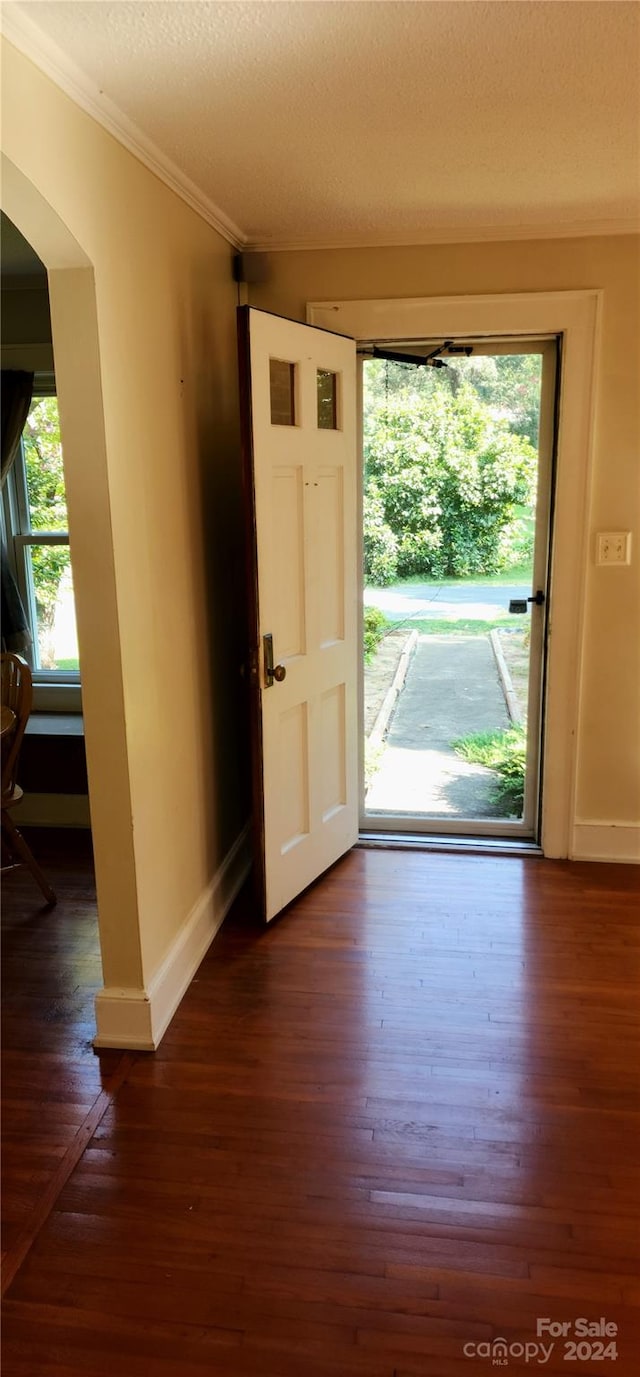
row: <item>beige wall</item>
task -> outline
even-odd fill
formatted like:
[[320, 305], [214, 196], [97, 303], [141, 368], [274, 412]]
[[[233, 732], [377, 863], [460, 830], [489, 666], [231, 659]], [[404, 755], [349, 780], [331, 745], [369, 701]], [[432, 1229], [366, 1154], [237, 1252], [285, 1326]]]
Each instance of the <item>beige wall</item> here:
[[[97, 842], [111, 954], [104, 983], [133, 987], [149, 983], [185, 920], [198, 904], [247, 817], [248, 797], [239, 667], [244, 646], [234, 285], [231, 276], [231, 248], [208, 225], [8, 44], [3, 44], [3, 151], [60, 219], [94, 270], [97, 335], [76, 340], [77, 368], [95, 347], [105, 435], [77, 456], [86, 398], [72, 395], [71, 370], [60, 393], [67, 476], [71, 545], [77, 594], [92, 809], [102, 818]], [[83, 299], [92, 276], [73, 263], [68, 281], [60, 270], [50, 279], [55, 348], [72, 337], [74, 319], [85, 322]], [[12, 217], [51, 269], [44, 242], [34, 242], [39, 217], [26, 200], [23, 220]]]
[[[576, 817], [579, 821], [636, 823], [640, 821], [640, 542], [639, 290], [640, 268], [638, 240], [631, 237], [376, 249], [284, 252], [268, 255], [268, 281], [251, 289], [251, 304], [304, 320], [306, 303], [313, 300], [440, 296], [598, 288], [603, 290], [602, 329], [599, 356], [591, 520], [591, 555], [586, 583]], [[602, 570], [593, 566], [595, 530], [633, 530], [634, 556], [631, 568]]]

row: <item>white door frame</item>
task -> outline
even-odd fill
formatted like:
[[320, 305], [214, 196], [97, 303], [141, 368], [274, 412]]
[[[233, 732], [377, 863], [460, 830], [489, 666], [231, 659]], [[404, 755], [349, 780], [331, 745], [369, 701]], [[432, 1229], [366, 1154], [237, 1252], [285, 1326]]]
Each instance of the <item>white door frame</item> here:
[[575, 820], [577, 752], [581, 688], [581, 673], [594, 425], [596, 360], [602, 293], [596, 289], [576, 291], [458, 297], [316, 302], [307, 304], [307, 322], [350, 335], [358, 341], [422, 340], [433, 337], [558, 335], [563, 339], [556, 458], [555, 500], [551, 535], [550, 604], [544, 737], [542, 749], [544, 781], [540, 846], [547, 857], [569, 856]]

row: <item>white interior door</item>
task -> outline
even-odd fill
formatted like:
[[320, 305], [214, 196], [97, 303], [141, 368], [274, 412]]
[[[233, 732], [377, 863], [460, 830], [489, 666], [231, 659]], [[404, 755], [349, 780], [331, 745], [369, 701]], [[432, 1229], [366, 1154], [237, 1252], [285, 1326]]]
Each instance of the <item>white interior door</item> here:
[[244, 306], [239, 312], [245, 462], [250, 518], [250, 553], [253, 612], [251, 669], [254, 707], [254, 798], [265, 917], [269, 920], [357, 841], [358, 832], [358, 631], [356, 385], [356, 343], [344, 337]]

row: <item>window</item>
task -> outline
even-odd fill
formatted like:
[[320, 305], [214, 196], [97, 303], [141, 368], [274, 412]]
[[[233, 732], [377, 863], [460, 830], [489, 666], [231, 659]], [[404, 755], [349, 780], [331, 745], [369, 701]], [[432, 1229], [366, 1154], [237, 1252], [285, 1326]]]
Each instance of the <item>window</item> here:
[[3, 498], [3, 510], [8, 554], [31, 629], [32, 643], [29, 651], [34, 681], [34, 707], [69, 711], [80, 708], [79, 660], [58, 407], [53, 379], [36, 375], [33, 399], [16, 458], [6, 483]]
[[295, 426], [296, 422], [295, 393], [296, 383], [296, 365], [287, 361], [270, 358], [270, 387], [271, 423], [275, 425]]
[[338, 429], [337, 386], [337, 373], [323, 369], [317, 369], [317, 428], [334, 430]]

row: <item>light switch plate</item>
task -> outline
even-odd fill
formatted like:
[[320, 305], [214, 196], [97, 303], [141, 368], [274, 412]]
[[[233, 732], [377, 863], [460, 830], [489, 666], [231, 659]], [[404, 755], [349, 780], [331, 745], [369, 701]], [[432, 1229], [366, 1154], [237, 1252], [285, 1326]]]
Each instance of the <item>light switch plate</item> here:
[[598, 532], [596, 540], [596, 563], [601, 566], [620, 565], [629, 565], [631, 561], [631, 532]]

